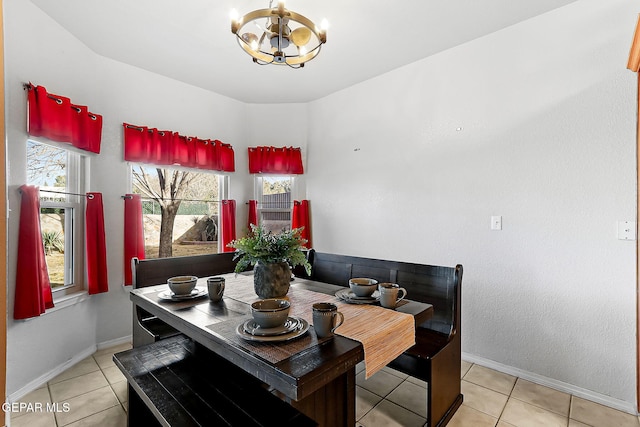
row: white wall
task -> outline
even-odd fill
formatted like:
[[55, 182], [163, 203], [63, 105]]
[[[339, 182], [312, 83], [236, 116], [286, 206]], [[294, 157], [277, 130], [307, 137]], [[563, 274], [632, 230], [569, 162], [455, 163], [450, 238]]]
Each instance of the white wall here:
[[[463, 350], [469, 358], [492, 363], [580, 391], [629, 411], [635, 408], [635, 316], [636, 283], [635, 242], [616, 240], [616, 221], [636, 219], [636, 164], [635, 159], [636, 75], [625, 68], [637, 14], [637, 3], [624, 0], [583, 0], [410, 65], [309, 104], [307, 192], [313, 208], [314, 247], [320, 251], [450, 266], [464, 264], [462, 326]], [[490, 216], [503, 215], [503, 231], [490, 231]]]
[[[8, 221], [8, 319], [7, 391], [8, 395], [21, 391], [65, 363], [99, 344], [119, 339], [131, 335], [131, 306], [127, 291], [122, 287], [123, 265], [123, 207], [121, 196], [131, 190], [128, 165], [123, 161], [122, 123], [126, 122], [168, 129], [187, 135], [219, 139], [235, 146], [237, 172], [233, 173], [230, 197], [240, 201], [247, 200], [251, 188], [246, 165], [245, 105], [234, 100], [97, 56], [30, 3], [22, 0], [4, 0], [9, 207], [11, 211]], [[28, 321], [12, 321], [13, 314], [19, 199], [16, 189], [26, 181], [26, 95], [21, 84], [28, 81], [44, 86], [51, 92], [70, 97], [72, 102], [89, 106], [90, 111], [103, 115], [102, 152], [91, 158], [91, 191], [101, 191], [104, 197], [110, 289], [109, 293], [92, 296], [85, 301]]]

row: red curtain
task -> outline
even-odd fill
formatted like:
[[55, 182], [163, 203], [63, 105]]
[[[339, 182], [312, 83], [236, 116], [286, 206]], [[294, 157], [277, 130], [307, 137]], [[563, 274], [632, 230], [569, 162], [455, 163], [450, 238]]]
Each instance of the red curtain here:
[[14, 307], [14, 319], [24, 319], [38, 316], [44, 313], [45, 309], [54, 307], [45, 256], [40, 223], [40, 210], [39, 191], [38, 187], [24, 185], [20, 187], [22, 195], [20, 213], [16, 285]]
[[87, 193], [87, 200], [85, 217], [86, 235], [87, 270], [88, 286], [88, 294], [96, 294], [108, 291], [108, 280], [105, 229], [104, 222], [103, 202], [101, 193]]
[[136, 257], [141, 260], [145, 259], [143, 222], [141, 198], [140, 194], [128, 194], [124, 196], [124, 267], [125, 285], [132, 285], [131, 258]]
[[251, 231], [251, 226], [252, 224], [256, 226], [258, 225], [258, 221], [257, 202], [256, 200], [249, 200], [248, 219], [247, 226], [249, 231], [250, 229]]
[[236, 239], [236, 228], [235, 224], [236, 210], [236, 204], [235, 200], [221, 200], [221, 240], [223, 252], [232, 252], [236, 249], [226, 246], [232, 241]]
[[302, 162], [301, 148], [285, 147], [258, 146], [258, 147], [248, 147], [249, 173], [298, 174], [304, 174]]
[[161, 131], [157, 129], [123, 123], [124, 131], [124, 160], [159, 165], [178, 165], [187, 167], [228, 172], [235, 172], [235, 160], [232, 146], [217, 140], [209, 140], [183, 136], [171, 131]]
[[87, 106], [73, 105], [69, 98], [47, 93], [46, 89], [42, 86], [34, 86], [30, 84], [25, 86], [28, 92], [28, 133], [32, 136], [42, 136], [55, 141], [69, 143], [78, 148], [96, 153], [100, 152], [102, 125], [102, 116], [89, 112]]
[[292, 229], [304, 227], [301, 233], [302, 238], [307, 240], [305, 247], [308, 248], [312, 248], [311, 233], [311, 227], [309, 207], [309, 200], [304, 200], [300, 201], [294, 201], [293, 207], [292, 218]]

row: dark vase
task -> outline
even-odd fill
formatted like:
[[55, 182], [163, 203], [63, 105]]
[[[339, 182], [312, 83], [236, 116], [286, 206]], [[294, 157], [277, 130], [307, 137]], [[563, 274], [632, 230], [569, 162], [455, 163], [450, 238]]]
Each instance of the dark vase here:
[[289, 264], [285, 262], [265, 264], [258, 262], [254, 268], [254, 289], [256, 294], [263, 299], [284, 297], [287, 293], [289, 289], [291, 278], [291, 272]]

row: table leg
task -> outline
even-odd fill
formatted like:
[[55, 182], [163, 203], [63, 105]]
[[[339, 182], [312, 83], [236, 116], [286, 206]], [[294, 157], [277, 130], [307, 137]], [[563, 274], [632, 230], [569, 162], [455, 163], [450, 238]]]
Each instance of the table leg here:
[[355, 427], [355, 389], [356, 385], [355, 380], [355, 368], [351, 369], [303, 399], [298, 401], [285, 398], [286, 401], [301, 412], [318, 422], [320, 427], [334, 427], [338, 426], [351, 427]]

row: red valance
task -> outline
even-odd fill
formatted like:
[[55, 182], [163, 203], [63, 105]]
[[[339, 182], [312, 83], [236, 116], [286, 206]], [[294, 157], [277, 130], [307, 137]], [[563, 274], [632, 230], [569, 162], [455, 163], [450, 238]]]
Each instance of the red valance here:
[[100, 152], [102, 125], [102, 116], [89, 112], [88, 107], [72, 104], [69, 98], [47, 93], [46, 89], [42, 86], [29, 85], [24, 85], [28, 92], [28, 133], [32, 136], [41, 136], [54, 141], [69, 143], [77, 148], [96, 153]]
[[233, 147], [218, 140], [201, 139], [194, 137], [183, 136], [171, 131], [166, 131], [123, 123], [124, 131], [124, 158], [128, 161], [160, 165], [178, 165], [187, 167], [228, 172], [235, 172], [235, 164]]
[[285, 147], [260, 146], [256, 147], [248, 147], [249, 173], [298, 174], [304, 174], [302, 160], [301, 149], [298, 147]]

